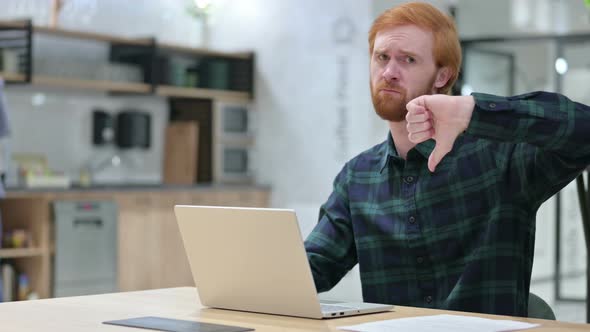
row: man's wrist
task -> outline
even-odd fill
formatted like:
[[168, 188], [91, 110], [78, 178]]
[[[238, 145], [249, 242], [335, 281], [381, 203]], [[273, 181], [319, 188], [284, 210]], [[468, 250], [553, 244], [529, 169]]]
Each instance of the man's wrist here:
[[463, 122], [463, 131], [466, 131], [469, 126], [475, 106], [475, 100], [473, 96], [461, 96], [460, 103], [459, 107], [457, 108], [461, 111]]

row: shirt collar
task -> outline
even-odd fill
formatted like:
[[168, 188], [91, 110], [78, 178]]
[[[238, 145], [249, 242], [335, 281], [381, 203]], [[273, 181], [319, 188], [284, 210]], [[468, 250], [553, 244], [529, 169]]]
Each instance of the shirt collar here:
[[[386, 166], [387, 166], [391, 159], [397, 158], [401, 158], [397, 152], [392, 136], [390, 132], [388, 132], [387, 140], [385, 146], [385, 150], [382, 157], [381, 164], [380, 173], [382, 173]], [[417, 150], [425, 159], [428, 159], [435, 146], [435, 142], [432, 138], [426, 141], [416, 145], [413, 149]]]
[[429, 139], [429, 140], [423, 142], [415, 146], [415, 148], [421, 155], [427, 159], [428, 159], [430, 155], [434, 149], [435, 145], [435, 141], [433, 139]]
[[387, 139], [384, 146], [385, 147], [381, 162], [380, 173], [382, 173], [385, 168], [388, 164], [389, 160], [393, 157], [398, 157], [399, 159], [399, 156], [395, 148], [394, 142], [391, 134], [388, 130]]

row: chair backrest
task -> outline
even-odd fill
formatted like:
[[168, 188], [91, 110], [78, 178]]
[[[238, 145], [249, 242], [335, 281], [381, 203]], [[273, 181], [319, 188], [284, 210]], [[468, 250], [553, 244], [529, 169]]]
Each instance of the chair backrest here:
[[555, 314], [549, 305], [541, 298], [533, 293], [529, 293], [528, 317], [532, 318], [536, 318], [552, 320], [556, 320]]

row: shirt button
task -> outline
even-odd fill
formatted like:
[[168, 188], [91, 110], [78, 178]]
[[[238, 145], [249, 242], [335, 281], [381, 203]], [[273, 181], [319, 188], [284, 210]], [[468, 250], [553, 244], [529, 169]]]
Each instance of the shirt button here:
[[425, 300], [427, 303], [431, 303], [433, 299], [432, 296], [427, 296], [426, 295]]
[[416, 223], [415, 222], [415, 217], [411, 216], [410, 218], [409, 216], [409, 222], [412, 224]]
[[496, 106], [496, 104], [494, 103], [490, 103], [489, 106], [491, 108], [495, 108]]
[[405, 181], [408, 183], [412, 183], [414, 181], [414, 177], [410, 176], [409, 176], [405, 178]]
[[422, 264], [424, 262], [424, 258], [420, 256], [416, 258], [416, 260], [418, 264]]

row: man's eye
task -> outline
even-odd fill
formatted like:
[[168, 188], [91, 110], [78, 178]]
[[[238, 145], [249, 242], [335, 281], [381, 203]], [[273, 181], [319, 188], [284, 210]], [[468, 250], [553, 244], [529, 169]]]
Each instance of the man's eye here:
[[377, 59], [383, 61], [388, 60], [388, 59], [387, 55], [383, 54], [378, 54]]
[[406, 63], [407, 63], [411, 64], [416, 62], [415, 58], [411, 56], [407, 56], [405, 59]]

